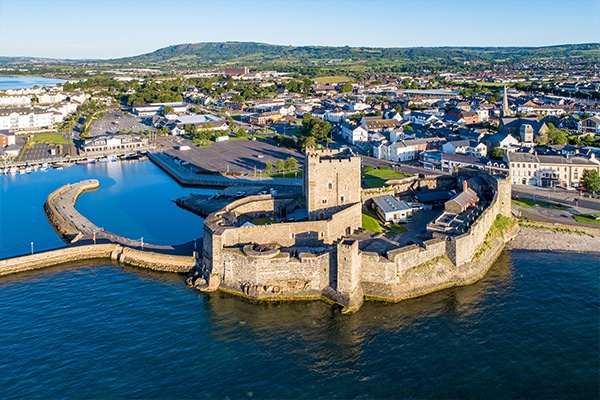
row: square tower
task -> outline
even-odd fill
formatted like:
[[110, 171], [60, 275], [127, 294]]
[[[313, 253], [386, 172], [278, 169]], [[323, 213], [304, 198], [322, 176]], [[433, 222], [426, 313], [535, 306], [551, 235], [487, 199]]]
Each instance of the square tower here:
[[309, 219], [313, 220], [328, 219], [332, 214], [349, 205], [359, 203], [361, 199], [361, 162], [360, 157], [351, 152], [350, 149], [340, 150], [317, 150], [313, 147], [307, 147], [306, 151], [303, 176], [304, 182], [303, 188]]

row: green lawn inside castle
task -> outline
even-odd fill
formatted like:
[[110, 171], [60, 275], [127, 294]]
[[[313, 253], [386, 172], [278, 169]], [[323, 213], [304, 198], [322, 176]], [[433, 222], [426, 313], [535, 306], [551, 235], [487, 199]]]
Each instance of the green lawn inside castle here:
[[[472, 284], [484, 276], [509, 240], [516, 234], [518, 227], [511, 218], [510, 184], [506, 179], [478, 170], [464, 169], [447, 176], [425, 176], [402, 179], [381, 193], [361, 189], [361, 159], [349, 149], [337, 150], [318, 150], [307, 147], [303, 173], [303, 189], [301, 194], [274, 193], [244, 197], [211, 214], [205, 219], [202, 259], [190, 276], [189, 284], [203, 291], [223, 291], [255, 300], [273, 301], [292, 300], [322, 300], [340, 305], [343, 312], [356, 312], [366, 299], [394, 302], [455, 286]], [[435, 211], [418, 215], [423, 222], [418, 231], [412, 229], [412, 217], [406, 225], [394, 221], [384, 221], [381, 212], [374, 213], [375, 205], [387, 202], [393, 208], [396, 201], [410, 200], [415, 195], [438, 199], [435, 205], [420, 204]], [[362, 229], [365, 211], [394, 234], [385, 235]], [[415, 240], [403, 244], [403, 235], [414, 236]], [[438, 193], [447, 193], [449, 198], [439, 201]], [[410, 212], [422, 212], [408, 201], [413, 205]]]

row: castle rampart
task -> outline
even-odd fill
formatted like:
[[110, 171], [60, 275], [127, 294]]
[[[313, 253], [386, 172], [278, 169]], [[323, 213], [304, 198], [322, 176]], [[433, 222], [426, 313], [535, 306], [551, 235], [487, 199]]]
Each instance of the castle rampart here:
[[[489, 200], [470, 213], [463, 233], [438, 237], [424, 241], [422, 246], [412, 245], [393, 249], [383, 255], [359, 250], [359, 241], [346, 239], [355, 226], [360, 226], [361, 204], [357, 203], [330, 214], [327, 219], [284, 223], [265, 226], [226, 226], [222, 221], [227, 212], [238, 217], [245, 212], [267, 211], [275, 206], [261, 198], [248, 198], [212, 215], [205, 226], [205, 247], [203, 264], [210, 289], [219, 289], [257, 299], [286, 299], [325, 298], [343, 305], [346, 312], [357, 311], [365, 297], [394, 302], [445, 288], [473, 283], [485, 275], [516, 228], [510, 227], [503, 234], [490, 238], [489, 234], [498, 216], [510, 217], [510, 185], [506, 180], [480, 171], [467, 171], [468, 176], [483, 176], [487, 183]], [[408, 180], [401, 182], [406, 187], [449, 188], [449, 177], [431, 177], [424, 181]], [[325, 161], [317, 159], [315, 154], [309, 153], [305, 165], [324, 164], [346, 165], [352, 174], [354, 164], [333, 158]], [[311, 244], [322, 247], [318, 253], [297, 253], [298, 246]], [[254, 244], [262, 244], [268, 247], [261, 251], [255, 248]], [[308, 185], [315, 180], [308, 176], [305, 181]], [[318, 190], [330, 190], [326, 180], [326, 186]], [[317, 173], [308, 169], [307, 175]], [[311, 190], [304, 193], [309, 198]], [[456, 175], [452, 178], [456, 186]], [[341, 169], [335, 173], [343, 174]]]

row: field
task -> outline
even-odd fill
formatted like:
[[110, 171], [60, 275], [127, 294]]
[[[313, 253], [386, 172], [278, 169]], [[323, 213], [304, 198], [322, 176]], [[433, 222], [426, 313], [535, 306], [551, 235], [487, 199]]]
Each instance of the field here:
[[582, 223], [589, 224], [600, 225], [600, 213], [595, 213], [597, 214], [584, 214], [574, 215], [573, 217], [577, 222]]
[[373, 167], [365, 167], [362, 172], [363, 186], [367, 188], [375, 188], [382, 187], [387, 180], [394, 179], [399, 179], [410, 176], [410, 175], [390, 169], [389, 167], [382, 166], [377, 169]]
[[540, 200], [536, 200], [525, 198], [521, 198], [517, 199], [513, 199], [512, 202], [515, 204], [525, 208], [529, 208], [537, 206], [544, 207], [548, 207], [560, 210], [565, 210], [569, 208], [569, 207], [563, 205], [545, 201]]
[[377, 220], [373, 217], [367, 214], [363, 213], [362, 216], [362, 228], [373, 232], [380, 233], [384, 232], [384, 230]]
[[71, 143], [62, 136], [64, 135], [58, 134], [36, 134], [29, 139], [29, 143], [33, 144], [38, 143], [64, 144], [68, 144]]
[[352, 82], [355, 80], [349, 77], [340, 75], [335, 75], [337, 76], [329, 76], [316, 78], [314, 79], [318, 84], [323, 85], [338, 83], [345, 83]]

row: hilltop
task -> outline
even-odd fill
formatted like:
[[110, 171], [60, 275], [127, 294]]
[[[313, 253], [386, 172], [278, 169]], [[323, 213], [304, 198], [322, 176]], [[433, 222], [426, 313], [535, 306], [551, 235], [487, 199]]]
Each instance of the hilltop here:
[[165, 70], [182, 70], [200, 68], [247, 67], [254, 70], [274, 70], [312, 74], [319, 73], [329, 73], [341, 70], [358, 73], [371, 72], [381, 72], [392, 73], [453, 70], [464, 71], [474, 71], [500, 67], [512, 64], [537, 62], [548, 63], [592, 64], [600, 62], [600, 43], [578, 44], [570, 44], [542, 47], [422, 47], [400, 48], [305, 46], [288, 46], [249, 42], [209, 42], [181, 44], [165, 47], [150, 53], [118, 59], [102, 60], [60, 60], [25, 57], [13, 58], [0, 56], [0, 64], [50, 64], [63, 63], [138, 68], [159, 68]]
[[333, 69], [347, 69], [357, 72], [363, 72], [368, 70], [384, 72], [405, 72], [414, 71], [424, 68], [433, 69], [486, 67], [494, 63], [506, 63], [540, 61], [577, 60], [600, 59], [600, 44], [579, 44], [529, 48], [525, 47], [422, 47], [400, 48], [300, 46], [287, 46], [250, 42], [220, 42], [210, 43], [179, 44], [159, 49], [154, 52], [110, 61], [114, 63], [139, 64], [147, 66], [195, 67], [226, 67], [245, 66], [256, 70], [269, 68], [290, 70], [326, 68]]

